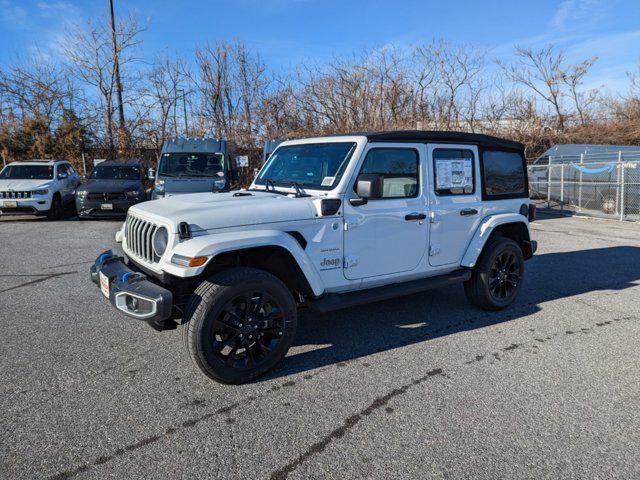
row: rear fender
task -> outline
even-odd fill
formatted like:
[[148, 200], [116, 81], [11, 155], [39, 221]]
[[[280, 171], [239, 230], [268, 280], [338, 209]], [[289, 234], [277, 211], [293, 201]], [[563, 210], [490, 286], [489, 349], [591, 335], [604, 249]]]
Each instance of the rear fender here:
[[487, 241], [491, 236], [495, 229], [501, 225], [519, 223], [525, 226], [527, 233], [527, 242], [530, 238], [530, 232], [527, 219], [522, 215], [515, 213], [506, 213], [493, 215], [486, 217], [478, 227], [462, 259], [461, 265], [465, 267], [473, 268], [476, 264], [481, 253]]

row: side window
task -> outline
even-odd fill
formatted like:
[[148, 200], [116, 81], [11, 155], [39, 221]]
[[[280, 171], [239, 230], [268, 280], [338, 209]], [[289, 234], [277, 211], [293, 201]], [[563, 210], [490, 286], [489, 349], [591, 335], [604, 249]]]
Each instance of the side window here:
[[417, 151], [413, 149], [403, 148], [374, 148], [369, 150], [361, 168], [360, 174], [378, 174], [383, 176], [383, 198], [401, 198], [416, 197], [418, 193], [419, 175], [419, 160]]
[[474, 156], [472, 150], [462, 149], [437, 148], [433, 152], [434, 184], [434, 188], [436, 195], [442, 196], [453, 195], [466, 195], [475, 193], [475, 179]]
[[492, 197], [523, 197], [527, 196], [525, 176], [525, 168], [523, 158], [519, 152], [514, 152], [494, 150], [485, 150], [482, 154], [483, 180], [485, 196]]
[[68, 170], [68, 166], [65, 164], [59, 164], [57, 170], [57, 178], [60, 179], [62, 173], [69, 173]]

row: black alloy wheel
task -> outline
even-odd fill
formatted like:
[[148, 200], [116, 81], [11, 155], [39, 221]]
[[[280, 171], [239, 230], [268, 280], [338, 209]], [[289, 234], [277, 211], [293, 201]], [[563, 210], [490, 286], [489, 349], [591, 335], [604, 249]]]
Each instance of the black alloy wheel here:
[[297, 306], [291, 291], [280, 279], [263, 270], [246, 267], [235, 267], [215, 274], [200, 284], [191, 297], [183, 317], [183, 336], [188, 353], [193, 361], [207, 376], [222, 383], [239, 384], [248, 382], [274, 368], [286, 354], [295, 336], [297, 325]]
[[489, 275], [489, 289], [493, 297], [500, 301], [503, 301], [513, 295], [519, 285], [520, 279], [520, 270], [518, 260], [514, 251], [510, 250], [505, 250], [496, 257], [491, 267]]
[[215, 353], [220, 360], [224, 361], [226, 365], [235, 369], [252, 369], [261, 366], [277, 348], [283, 337], [284, 323], [283, 311], [277, 300], [264, 291], [252, 291], [235, 297], [224, 305], [214, 321], [212, 332], [212, 346]]
[[464, 288], [467, 298], [475, 305], [485, 310], [496, 311], [508, 307], [515, 299], [522, 286], [524, 278], [524, 257], [520, 245], [510, 238], [496, 236], [489, 239], [482, 252], [469, 280], [465, 282]]

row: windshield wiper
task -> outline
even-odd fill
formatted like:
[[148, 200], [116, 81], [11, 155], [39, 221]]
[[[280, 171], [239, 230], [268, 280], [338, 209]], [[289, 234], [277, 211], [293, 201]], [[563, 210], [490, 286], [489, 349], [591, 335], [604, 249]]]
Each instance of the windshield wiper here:
[[311, 195], [305, 193], [300, 183], [296, 182], [291, 182], [291, 186], [294, 187], [295, 191], [296, 191], [295, 196], [298, 197], [307, 197]]
[[276, 190], [275, 183], [273, 180], [269, 179], [265, 179], [265, 189], [269, 191], [269, 187], [271, 187], [271, 190], [275, 192]]
[[265, 186], [264, 190], [260, 189], [247, 189], [247, 191], [253, 191], [270, 192], [279, 194], [283, 195], [287, 195], [290, 193], [289, 192], [277, 190], [275, 186], [275, 182], [273, 180], [269, 179], [265, 179]]

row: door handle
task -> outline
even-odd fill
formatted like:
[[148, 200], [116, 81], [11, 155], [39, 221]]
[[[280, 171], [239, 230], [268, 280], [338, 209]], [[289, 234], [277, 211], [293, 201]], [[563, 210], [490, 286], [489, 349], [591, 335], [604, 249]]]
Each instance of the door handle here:
[[408, 214], [404, 217], [406, 221], [425, 220], [426, 219], [426, 215], [427, 214], [414, 212], [415, 213]]
[[463, 216], [467, 216], [474, 215], [478, 214], [478, 210], [472, 208], [468, 208], [460, 211], [460, 215]]

